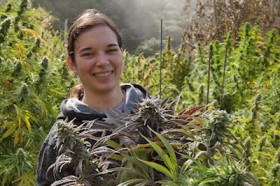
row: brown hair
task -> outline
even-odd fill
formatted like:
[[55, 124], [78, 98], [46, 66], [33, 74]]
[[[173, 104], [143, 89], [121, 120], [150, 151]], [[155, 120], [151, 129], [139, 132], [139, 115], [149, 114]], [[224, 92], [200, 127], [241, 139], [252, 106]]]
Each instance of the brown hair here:
[[79, 98], [77, 99], [81, 100], [82, 100], [82, 99], [84, 95], [84, 92], [83, 85], [80, 83], [76, 85], [70, 89], [70, 93], [69, 97]]
[[[103, 25], [105, 25], [112, 29], [112, 30], [116, 35], [119, 47], [122, 48], [122, 40], [119, 31], [116, 26], [112, 19], [94, 9], [87, 9], [75, 20], [70, 28], [68, 35], [68, 41], [67, 50], [68, 54], [72, 61], [73, 62], [75, 62], [75, 56], [74, 52], [75, 46], [75, 42], [80, 35], [84, 32], [96, 26]], [[78, 99], [82, 99], [84, 92], [82, 84], [78, 84], [73, 88], [71, 92], [70, 97], [77, 97]]]

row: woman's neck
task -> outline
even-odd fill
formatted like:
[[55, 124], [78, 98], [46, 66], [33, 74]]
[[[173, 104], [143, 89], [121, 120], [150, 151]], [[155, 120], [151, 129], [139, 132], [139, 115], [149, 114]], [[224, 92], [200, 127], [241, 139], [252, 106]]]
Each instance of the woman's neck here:
[[85, 91], [83, 99], [82, 97], [82, 102], [83, 102], [96, 110], [100, 112], [108, 111], [108, 110], [116, 107], [121, 104], [123, 100], [123, 96], [124, 96], [121, 90], [121, 88], [120, 88], [110, 92], [95, 93], [87, 92]]

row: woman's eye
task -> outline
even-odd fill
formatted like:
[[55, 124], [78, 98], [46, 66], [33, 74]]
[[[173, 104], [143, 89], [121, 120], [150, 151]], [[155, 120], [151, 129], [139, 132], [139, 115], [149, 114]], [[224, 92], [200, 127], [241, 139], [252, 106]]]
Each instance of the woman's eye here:
[[94, 53], [84, 53], [80, 56], [85, 57], [89, 57], [94, 56]]
[[110, 49], [106, 52], [110, 53], [118, 51], [118, 49], [112, 48], [114, 49]]

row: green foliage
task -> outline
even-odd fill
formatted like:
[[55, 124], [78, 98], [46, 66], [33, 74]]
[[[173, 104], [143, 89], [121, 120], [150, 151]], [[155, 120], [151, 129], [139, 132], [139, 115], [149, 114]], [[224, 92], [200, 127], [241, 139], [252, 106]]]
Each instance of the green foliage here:
[[[162, 57], [162, 73], [162, 95], [165, 97], [171, 94], [174, 98], [183, 90], [185, 78], [186, 80], [192, 70], [191, 59], [185, 57], [186, 44], [182, 44], [179, 48], [177, 53], [171, 49], [171, 39], [169, 36], [166, 41], [166, 45], [163, 52]], [[159, 94], [160, 75], [160, 71], [159, 69], [161, 65], [160, 62], [161, 61], [160, 56], [157, 52], [153, 57], [146, 58], [141, 55], [137, 56], [133, 56], [125, 52], [124, 58], [125, 62], [125, 67], [124, 74], [122, 80], [124, 82], [133, 82], [138, 83], [144, 85], [148, 89], [150, 93], [154, 95]]]
[[134, 53], [136, 54], [134, 55], [138, 55], [142, 54], [146, 57], [149, 56], [153, 56], [154, 52], [159, 50], [160, 42], [160, 41], [155, 38], [151, 38], [151, 39], [145, 41], [140, 44], [136, 49]]
[[50, 26], [51, 17], [42, 9], [32, 9], [29, 0], [24, 0], [20, 1], [11, 1], [0, 5], [0, 27], [1, 31], [0, 38], [0, 71], [1, 75], [0, 86], [1, 100], [0, 117], [1, 115], [0, 126], [1, 143], [3, 147], [0, 152], [1, 161], [0, 166], [0, 176], [2, 181], [1, 185], [32, 185], [37, 163], [37, 154], [40, 147], [47, 132], [50, 128], [57, 113], [59, 104], [66, 95], [70, 86], [68, 77], [61, 72], [64, 62], [64, 57], [61, 53], [65, 53], [63, 44], [57, 35]]
[[[235, 125], [234, 129], [230, 130], [239, 140], [246, 141], [245, 150], [238, 151], [236, 157], [244, 153], [246, 165], [258, 178], [261, 183], [268, 185], [275, 183], [279, 183], [279, 179], [272, 175], [272, 165], [275, 165], [271, 158], [269, 159], [264, 157], [273, 157], [276, 152], [279, 148], [279, 104], [280, 99], [279, 84], [279, 58], [280, 54], [279, 35], [275, 29], [267, 32], [266, 37], [262, 35], [259, 27], [246, 23], [240, 30], [237, 39], [232, 38], [229, 32], [222, 42], [214, 41], [210, 44], [206, 46], [199, 43], [191, 58], [185, 55], [186, 49], [176, 52], [169, 46], [169, 40], [167, 40], [166, 47], [163, 53], [162, 78], [162, 97], [181, 95], [181, 104], [177, 105], [180, 109], [195, 105], [202, 105], [206, 103], [208, 97], [209, 109], [221, 109], [225, 110], [233, 116]], [[125, 81], [129, 81], [130, 77], [134, 74], [140, 74], [135, 81], [147, 87], [154, 95], [159, 92], [159, 80], [160, 57], [156, 53], [155, 56], [147, 58], [140, 57], [142, 63], [138, 63], [136, 56], [126, 56], [126, 62]], [[179, 60], [175, 61], [177, 56], [180, 56]], [[136, 67], [142, 66], [144, 68], [134, 68]], [[210, 61], [210, 68], [207, 67]], [[248, 135], [252, 138], [247, 139]]]
[[[214, 41], [208, 45], [198, 43], [191, 52], [185, 44], [175, 51], [171, 46], [171, 38], [166, 39], [166, 44], [161, 57], [158, 52], [149, 57], [124, 53], [125, 67], [122, 81], [143, 84], [153, 96], [161, 93], [162, 98], [168, 97], [174, 100], [172, 113], [163, 111], [167, 108], [157, 110], [154, 118], [133, 117], [143, 136], [132, 133], [128, 136], [129, 143], [125, 143], [127, 139], [118, 144], [108, 137], [101, 140], [94, 146], [98, 151], [91, 156], [72, 160], [76, 165], [81, 164], [90, 166], [85, 170], [76, 169], [89, 174], [91, 169], [99, 171], [91, 178], [98, 178], [103, 172], [99, 159], [106, 159], [102, 153], [111, 153], [110, 158], [122, 161], [124, 166], [118, 169], [108, 170], [122, 172], [117, 179], [106, 178], [113, 186], [116, 180], [123, 185], [143, 184], [182, 185], [230, 185], [234, 179], [241, 183], [247, 182], [256, 186], [254, 176], [261, 185], [279, 185], [280, 107], [280, 79], [279, 75], [280, 37], [276, 30], [271, 30], [264, 36], [259, 27], [246, 23], [239, 30], [234, 38], [232, 33], [227, 33], [225, 38], [220, 41]], [[1, 185], [32, 185], [31, 181], [34, 177], [38, 151], [58, 111], [61, 100], [66, 97], [69, 89], [76, 82], [70, 74], [64, 61], [64, 45], [57, 32], [53, 31], [50, 25], [51, 18], [44, 10], [31, 8], [29, 1], [24, 0], [20, 2], [11, 1], [0, 6], [0, 70], [1, 74], [0, 85], [1, 103], [0, 114], [0, 159]], [[79, 157], [85, 154], [86, 150], [81, 148], [82, 141], [71, 140], [73, 145], [67, 155], [72, 156], [71, 152], [80, 152]], [[117, 119], [113, 113], [110, 118], [112, 123], [128, 122], [126, 114], [123, 119]], [[175, 127], [168, 125], [170, 114], [178, 117], [172, 118], [179, 123]], [[65, 181], [77, 182], [77, 177], [68, 177]], [[195, 109], [178, 112], [184, 108], [190, 108], [196, 105]], [[113, 124], [108, 126], [108, 130], [117, 129]], [[124, 132], [126, 127], [119, 127], [117, 131]], [[95, 156], [99, 157], [98, 161], [92, 161]], [[153, 120], [160, 120], [160, 126]], [[207, 104], [206, 108], [198, 106]], [[174, 99], [180, 96], [181, 101]], [[106, 149], [103, 144], [110, 146]], [[73, 148], [78, 144], [79, 148]], [[204, 112], [199, 109], [205, 108]]]

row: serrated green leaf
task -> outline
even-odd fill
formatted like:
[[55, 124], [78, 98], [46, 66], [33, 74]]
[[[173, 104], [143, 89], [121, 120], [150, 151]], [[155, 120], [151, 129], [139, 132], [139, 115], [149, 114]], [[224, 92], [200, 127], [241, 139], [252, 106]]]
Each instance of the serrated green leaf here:
[[160, 134], [156, 132], [149, 127], [152, 132], [159, 138], [166, 148], [168, 152], [172, 165], [173, 166], [168, 168], [172, 168], [172, 169], [174, 176], [175, 176], [178, 170], [178, 165], [177, 158], [175, 152], [169, 142]]
[[173, 177], [172, 173], [165, 167], [157, 163], [143, 160], [138, 158], [138, 160], [146, 164], [160, 172], [164, 174], [170, 178], [172, 179]]
[[173, 165], [171, 160], [167, 153], [160, 147], [157, 143], [153, 142], [144, 136], [142, 135], [149, 143], [156, 151], [161, 158], [164, 163], [170, 170], [170, 174], [172, 175], [171, 178], [175, 178], [175, 175], [173, 173], [175, 172], [175, 168], [174, 165]]

